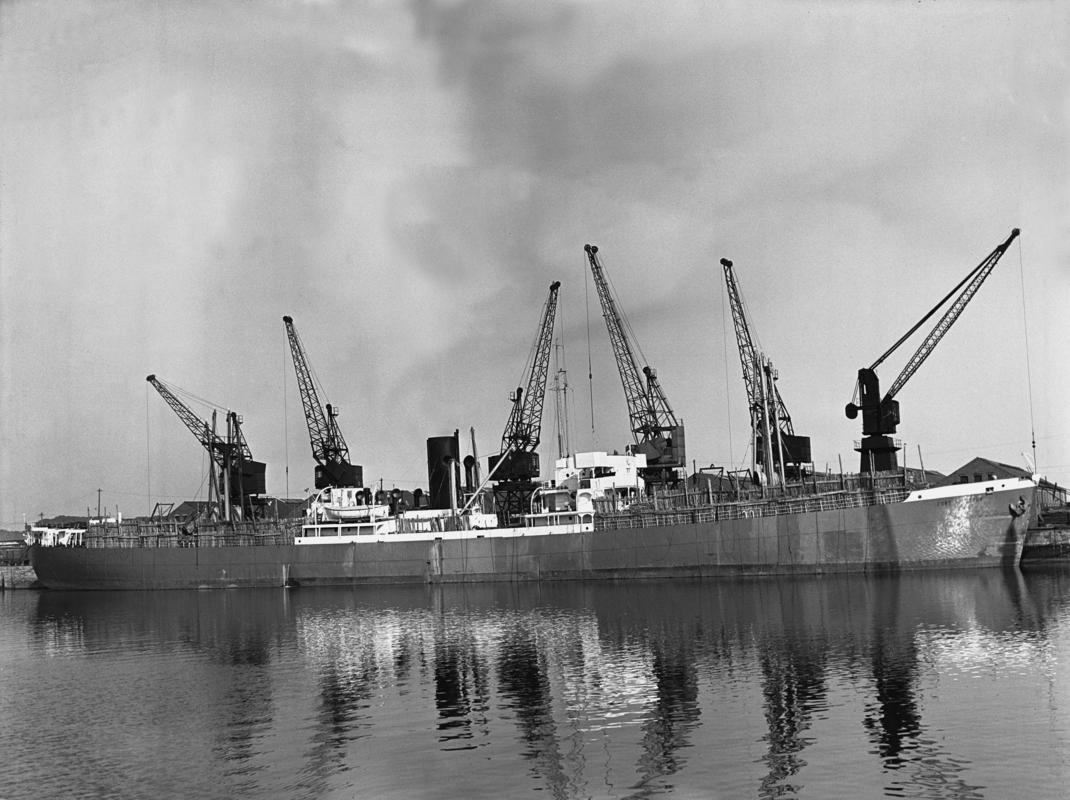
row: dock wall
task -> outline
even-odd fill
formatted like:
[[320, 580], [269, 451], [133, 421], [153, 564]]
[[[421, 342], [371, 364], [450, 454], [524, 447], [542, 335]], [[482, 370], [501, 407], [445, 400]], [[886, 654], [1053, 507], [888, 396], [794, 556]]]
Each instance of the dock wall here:
[[35, 573], [31, 565], [0, 565], [0, 591], [19, 589], [38, 588]]
[[1070, 561], [1070, 527], [1061, 527], [1032, 528], [1028, 531], [1022, 555], [1022, 564], [1058, 561]]

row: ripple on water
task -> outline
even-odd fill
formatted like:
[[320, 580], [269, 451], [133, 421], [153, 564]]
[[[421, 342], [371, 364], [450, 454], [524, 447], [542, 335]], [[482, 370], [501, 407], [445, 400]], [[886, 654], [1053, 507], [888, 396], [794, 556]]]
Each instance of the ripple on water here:
[[394, 798], [499, 797], [542, 791], [557, 797], [719, 796], [734, 797], [936, 797], [1059, 796], [1066, 764], [1070, 707], [1063, 670], [1070, 661], [1070, 575], [1009, 580], [995, 573], [891, 578], [516, 587], [421, 587], [405, 590], [56, 595], [0, 601], [0, 785], [6, 798], [86, 795], [106, 797]]

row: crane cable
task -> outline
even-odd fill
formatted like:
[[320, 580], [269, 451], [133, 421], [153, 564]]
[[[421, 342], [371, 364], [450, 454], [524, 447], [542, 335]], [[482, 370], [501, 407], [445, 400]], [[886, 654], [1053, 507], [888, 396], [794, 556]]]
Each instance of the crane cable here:
[[147, 505], [151, 505], [151, 440], [149, 386], [146, 381], [145, 386], [146, 414], [146, 501]]
[[604, 256], [603, 263], [602, 276], [605, 283], [615, 311], [621, 322], [622, 331], [627, 342], [639, 358], [639, 362], [644, 366], [650, 365], [634, 332], [631, 323], [620, 302], [619, 294], [616, 290], [611, 279], [604, 269]]
[[586, 325], [589, 378], [589, 382], [591, 421], [591, 433], [593, 438], [595, 435], [595, 423], [593, 399], [593, 366], [591, 348], [591, 332], [590, 311], [589, 288], [589, 281], [586, 258], [583, 267], [584, 276], [586, 319]]
[[733, 439], [732, 432], [732, 424], [730, 402], [731, 391], [729, 379], [727, 333], [725, 299], [727, 292], [727, 285], [720, 294], [722, 303], [722, 324], [723, 358], [726, 392], [726, 408], [728, 428], [729, 462], [734, 465], [734, 461], [732, 443]]
[[1024, 266], [1022, 252], [1021, 236], [1018, 240], [1023, 323], [1026, 361], [1027, 389], [1030, 419], [1032, 453], [1033, 457], [1033, 471], [1038, 473], [1034, 412], [1031, 379], [1031, 373], [1029, 343], [1029, 331], [1026, 304], [1024, 276]]
[[[542, 331], [540, 326], [538, 334], [535, 338], [530, 347], [524, 364], [517, 382], [517, 386], [522, 387], [526, 387], [526, 379], [531, 375], [538, 353]], [[549, 297], [546, 302], [540, 307], [539, 317], [540, 325], [549, 302]]]
[[288, 418], [288, 396], [287, 387], [288, 383], [287, 376], [287, 356], [292, 354], [290, 351], [289, 342], [287, 336], [287, 346], [283, 350], [282, 357], [282, 384], [283, 392], [284, 454], [285, 490], [287, 500], [290, 498], [289, 487]]
[[214, 410], [229, 412], [234, 410], [225, 405], [205, 399], [177, 386], [157, 378], [156, 380], [178, 398], [197, 403], [204, 407]]
[[[875, 361], [868, 367], [871, 371], [877, 368], [938, 311], [948, 303], [964, 286], [975, 278], [983, 269], [995, 251], [991, 255], [975, 267], [928, 312]], [[860, 396], [860, 384], [856, 381], [852, 397], [852, 404], [858, 405]], [[955, 299], [961, 299], [962, 295]], [[936, 327], [940, 327], [939, 321]], [[935, 327], [930, 335], [936, 330]], [[901, 372], [899, 377], [903, 377]]]
[[[146, 472], [147, 490], [146, 497], [147, 503], [151, 506], [151, 426], [150, 403], [150, 393], [147, 382], [145, 387], [146, 407]], [[189, 398], [213, 408], [219, 408], [219, 406], [197, 397], [157, 378], [157, 380], [176, 396], [180, 394], [185, 395]], [[205, 450], [202, 455], [201, 483], [193, 496], [198, 499], [208, 479], [208, 473], [205, 469], [204, 456]]]
[[[558, 456], [562, 458], [566, 457], [570, 448], [568, 428], [568, 421], [567, 372], [564, 361], [564, 345], [558, 333], [556, 344], [552, 344], [555, 376], [554, 387], [555, 396], [554, 411], [554, 420], [558, 443]], [[564, 331], [566, 327], [563, 318], [562, 306], [557, 313], [557, 319], [560, 320], [559, 331]], [[566, 375], [564, 387], [560, 383], [560, 376], [563, 371]], [[564, 442], [562, 442], [562, 427], [563, 429]]]

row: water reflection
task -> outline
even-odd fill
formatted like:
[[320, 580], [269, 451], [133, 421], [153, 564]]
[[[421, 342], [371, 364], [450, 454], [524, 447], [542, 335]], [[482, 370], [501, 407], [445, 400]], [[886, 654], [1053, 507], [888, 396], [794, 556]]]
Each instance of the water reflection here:
[[519, 731], [522, 757], [531, 761], [531, 775], [547, 785], [555, 797], [564, 797], [565, 779], [559, 743], [557, 726], [553, 712], [553, 701], [545, 652], [539, 647], [533, 632], [527, 625], [514, 625], [503, 633], [497, 664], [498, 684], [502, 707], [512, 711]]
[[[557, 798], [673, 794], [780, 797], [876, 794], [937, 798], [1001, 795], [982, 726], [1047, 691], [1056, 736], [1068, 711], [1054, 686], [1070, 633], [1070, 572], [985, 571], [973, 573], [677, 583], [463, 586], [249, 592], [110, 594], [43, 593], [32, 597], [24, 647], [38, 681], [12, 682], [32, 667], [2, 671], [3, 711], [26, 764], [33, 749], [73, 730], [68, 766], [37, 771], [42, 796], [69, 794], [79, 776], [108, 764], [109, 774], [133, 774], [152, 781], [183, 778], [198, 796], [314, 798], [357, 793], [444, 797], [455, 793], [443, 774], [489, 796], [542, 790]], [[985, 690], [995, 680], [1016, 706]], [[57, 713], [54, 696], [61, 691], [71, 713]], [[4, 635], [18, 622], [8, 613], [0, 617]], [[1058, 775], [1062, 758], [1052, 749], [1052, 775]], [[1048, 742], [1036, 738], [1030, 748], [1042, 754]]]
[[886, 770], [899, 770], [904, 764], [903, 750], [917, 749], [916, 740], [921, 727], [914, 686], [918, 667], [918, 656], [912, 630], [902, 628], [899, 622], [900, 588], [898, 581], [885, 581], [884, 591], [878, 592], [874, 602], [873, 625], [873, 639], [870, 658], [874, 687], [874, 700], [867, 709], [864, 723]]
[[[885, 579], [873, 602], [873, 638], [870, 657], [874, 687], [874, 699], [867, 708], [864, 723], [887, 776], [886, 793], [891, 795], [970, 799], [983, 797], [980, 786], [967, 784], [962, 775], [970, 767], [969, 760], [955, 757], [931, 736], [924, 736], [921, 708], [917, 697], [920, 659], [915, 627], [900, 620], [903, 603], [901, 581]], [[960, 602], [952, 604], [951, 609], [957, 614], [970, 614], [969, 608]]]
[[470, 635], [466, 635], [457, 640], [441, 635], [436, 637], [434, 656], [435, 703], [439, 718], [437, 728], [443, 749], [470, 749], [475, 747], [474, 739], [476, 727], [486, 733], [486, 717], [489, 688], [488, 684], [489, 670], [486, 660]]
[[701, 713], [698, 701], [698, 682], [695, 655], [688, 636], [651, 641], [651, 670], [656, 694], [641, 728], [643, 732], [638, 770], [641, 780], [635, 788], [645, 790], [634, 796], [641, 797], [654, 793], [662, 787], [654, 779], [672, 776], [686, 763], [681, 751], [690, 745], [690, 732], [698, 722]]
[[764, 759], [769, 772], [761, 781], [759, 797], [789, 797], [802, 788], [800, 784], [791, 781], [807, 764], [802, 752], [813, 740], [807, 736], [814, 710], [823, 705], [826, 692], [825, 675], [827, 643], [823, 636], [808, 635], [804, 607], [798, 596], [798, 585], [790, 584], [781, 600], [781, 614], [784, 626], [782, 636], [766, 636], [760, 640], [758, 657], [762, 676], [765, 717], [769, 730], [767, 737], [768, 751]]

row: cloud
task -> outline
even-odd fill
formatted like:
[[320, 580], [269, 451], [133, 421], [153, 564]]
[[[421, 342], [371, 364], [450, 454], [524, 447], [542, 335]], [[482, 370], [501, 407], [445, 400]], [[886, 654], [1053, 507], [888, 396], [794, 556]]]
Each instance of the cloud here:
[[[856, 368], [887, 345], [1016, 224], [1023, 228], [1032, 321], [1042, 330], [1039, 360], [1054, 361], [1070, 240], [1063, 218], [1069, 191], [1066, 11], [1006, 5], [990, 15], [959, 4], [672, 4], [559, 2], [278, 3], [269, 5], [56, 3], [45, 16], [23, 4], [4, 4], [5, 47], [0, 51], [3, 177], [0, 222], [3, 382], [4, 492], [30, 493], [13, 453], [66, 452], [84, 475], [107, 474], [142, 457], [125, 444], [148, 412], [160, 459], [193, 441], [156, 442], [178, 424], [143, 388], [147, 371], [244, 412], [254, 454], [268, 462], [273, 491], [289, 454], [308, 450], [299, 422], [280, 397], [279, 379], [292, 376], [280, 316], [292, 314], [368, 474], [422, 474], [422, 437], [473, 424], [496, 442], [550, 280], [563, 281], [559, 312], [576, 388], [585, 374], [589, 285], [583, 243], [595, 243], [643, 349], [689, 429], [688, 442], [704, 463], [725, 455], [724, 392], [740, 388], [731, 333], [720, 318], [720, 256], [734, 259], [759, 332], [781, 371], [794, 418], [820, 441], [842, 443], [858, 433], [840, 415]], [[978, 332], [966, 316], [940, 352], [944, 366], [968, 362], [973, 342], [1012, 338], [1013, 272], [1000, 268], [977, 301]], [[591, 312], [599, 438], [609, 449], [626, 442], [619, 386], [595, 301]], [[949, 367], [918, 378], [909, 409], [959, 374]], [[986, 349], [992, 371], [1017, 374], [1021, 366], [1006, 347]], [[737, 440], [746, 421], [741, 400], [731, 405]], [[727, 350], [726, 387], [709, 362]], [[909, 436], [944, 435], [936, 426]], [[1044, 386], [1037, 398], [1066, 394]]]

